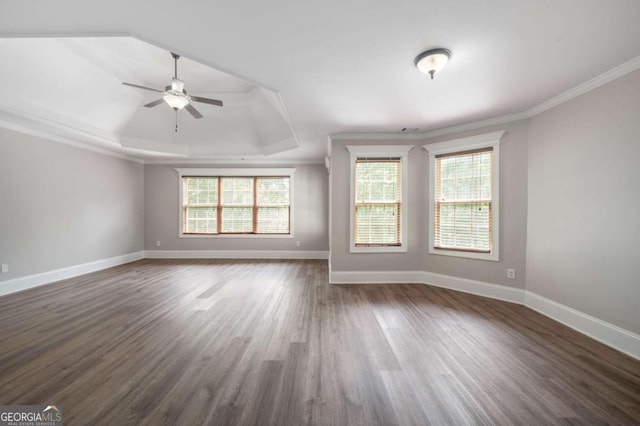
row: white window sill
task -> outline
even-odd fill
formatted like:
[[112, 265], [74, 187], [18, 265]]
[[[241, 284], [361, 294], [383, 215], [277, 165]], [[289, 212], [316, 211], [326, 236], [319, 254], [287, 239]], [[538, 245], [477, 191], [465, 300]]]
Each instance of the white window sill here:
[[179, 238], [192, 238], [199, 239], [203, 238], [208, 239], [292, 239], [295, 237], [291, 234], [286, 235], [282, 234], [184, 234], [180, 233]]
[[406, 246], [394, 246], [384, 247], [386, 246], [378, 247], [358, 247], [352, 246], [350, 249], [350, 253], [406, 253], [407, 251]]
[[491, 261], [499, 262], [499, 256], [498, 252], [486, 253], [468, 252], [455, 250], [451, 250], [431, 248], [429, 251], [429, 254], [436, 255], [440, 255], [480, 260]]

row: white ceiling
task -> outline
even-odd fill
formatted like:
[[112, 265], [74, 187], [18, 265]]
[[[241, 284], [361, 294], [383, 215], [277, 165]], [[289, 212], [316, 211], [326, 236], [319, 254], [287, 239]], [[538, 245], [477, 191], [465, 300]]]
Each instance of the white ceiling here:
[[[55, 131], [77, 138], [79, 130], [102, 139], [98, 142], [92, 136], [88, 142], [106, 148], [116, 148], [121, 152], [141, 156], [207, 157], [262, 156], [299, 147], [287, 114], [277, 93], [185, 58], [178, 60], [178, 75], [184, 82], [189, 94], [219, 99], [224, 102], [223, 108], [199, 102], [192, 105], [205, 117], [196, 120], [186, 111], [176, 112], [163, 103], [153, 108], [143, 108], [144, 104], [160, 99], [161, 94], [121, 85], [123, 81], [161, 90], [170, 85], [174, 70], [173, 58], [167, 51], [131, 37], [86, 37], [82, 38], [6, 38], [0, 45], [0, 57], [7, 59], [0, 68], [0, 81], [6, 82], [0, 102], [0, 111], [21, 119], [47, 121]], [[174, 132], [177, 120], [180, 131]]]
[[[325, 155], [327, 135], [344, 132], [396, 132], [405, 126], [426, 131], [524, 111], [640, 55], [640, 2], [636, 0], [553, 0], [522, 2], [513, 0], [455, 1], [409, 0], [394, 3], [387, 0], [302, 2], [293, 0], [219, 2], [202, 0], [179, 3], [165, 0], [131, 2], [119, 0], [89, 2], [85, 0], [0, 2], [0, 37], [103, 35], [131, 35], [242, 79], [253, 87], [259, 85], [280, 93], [300, 145], [297, 149], [291, 139], [270, 152], [286, 149], [275, 158], [317, 159]], [[446, 46], [454, 53], [449, 65], [431, 82], [413, 67], [413, 58], [424, 49]], [[158, 74], [143, 70], [146, 62], [126, 61], [113, 69], [134, 82], [137, 75], [154, 83], [171, 74], [171, 64], [154, 67]], [[135, 136], [152, 130], [150, 138], [163, 140], [155, 117], [145, 121], [141, 116], [138, 125], [128, 128]], [[193, 80], [201, 82], [203, 89], [217, 85], [215, 74], [194, 71]], [[233, 155], [224, 141], [209, 141], [211, 152]], [[25, 70], [25, 76], [34, 79], [34, 90], [47, 70]], [[113, 110], [108, 115], [126, 129], [126, 111]], [[95, 114], [91, 123], [100, 124], [106, 112], [95, 109], [85, 114]], [[128, 105], [137, 105], [129, 98], [136, 95], [122, 92], [118, 95]], [[5, 55], [0, 59], [1, 65], [17, 59]], [[56, 70], [68, 70], [62, 60]], [[88, 82], [95, 76], [83, 74]], [[95, 108], [88, 102], [83, 108]]]

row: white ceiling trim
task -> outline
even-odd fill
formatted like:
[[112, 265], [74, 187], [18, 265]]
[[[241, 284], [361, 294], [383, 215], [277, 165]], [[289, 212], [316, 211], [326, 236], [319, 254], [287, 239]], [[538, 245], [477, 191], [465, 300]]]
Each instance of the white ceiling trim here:
[[175, 169], [181, 177], [187, 176], [185, 177], [218, 176], [223, 176], [227, 177], [236, 176], [247, 176], [249, 173], [255, 176], [293, 176], [296, 170], [295, 168], [214, 168], [208, 167], [206, 168], [175, 168]]
[[[276, 93], [279, 93], [279, 91], [270, 86], [243, 75], [237, 73], [223, 66], [221, 66], [205, 59], [202, 56], [190, 51], [175, 48], [175, 46], [160, 42], [158, 40], [147, 37], [135, 32], [130, 32], [123, 35], [132, 37], [170, 52], [176, 53], [191, 60], [243, 80], [251, 84], [262, 87]], [[99, 37], [100, 34], [91, 36]]]
[[[144, 151], [139, 155], [157, 155], [156, 151], [151, 151], [138, 147], [123, 147], [119, 141], [98, 135], [92, 132], [36, 116], [29, 116], [18, 111], [0, 110], [0, 127], [83, 149], [143, 164], [264, 164], [322, 164], [324, 160], [319, 159], [286, 160], [268, 159], [263, 156], [258, 157], [248, 156], [242, 157], [218, 156], [184, 157], [189, 154], [171, 153], [164, 153], [164, 158], [140, 158], [135, 151]], [[137, 139], [143, 142], [147, 140]]]
[[[89, 49], [87, 49], [76, 41], [76, 37], [70, 38], [56, 37], [57, 41], [75, 53], [86, 61], [110, 74], [119, 81], [133, 81], [141, 85], [150, 87], [154, 85], [134, 69], [128, 66], [127, 61], [118, 61], [118, 66], [114, 67], [112, 62], [105, 61]], [[191, 94], [197, 93], [198, 96], [218, 96], [222, 95], [227, 97], [232, 96], [245, 100], [252, 90], [257, 89], [251, 85], [242, 90], [218, 90], [214, 91], [208, 90], [202, 90], [197, 87], [190, 84], [189, 89]], [[131, 37], [144, 41], [142, 37]], [[226, 72], [231, 76], [239, 78], [233, 74]], [[152, 43], [147, 43], [156, 46], [158, 46]], [[112, 36], [116, 38], [119, 36]]]
[[517, 121], [533, 117], [541, 113], [604, 85], [636, 70], [640, 69], [640, 55], [598, 76], [576, 86], [529, 109], [521, 112], [463, 124], [419, 133], [338, 133], [330, 135], [330, 140], [419, 140], [476, 129]]
[[[63, 124], [53, 120], [29, 116], [13, 111], [0, 111], [0, 127], [40, 137], [95, 152], [140, 163], [157, 164], [175, 164], [176, 162], [188, 164], [208, 163], [212, 161], [222, 164], [300, 164], [321, 164], [324, 160], [266, 160], [247, 157], [248, 160], [213, 157], [186, 159], [143, 159], [128, 153], [117, 141], [97, 135], [91, 132]], [[640, 55], [604, 73], [522, 112], [487, 119], [420, 133], [338, 133], [329, 135], [329, 140], [419, 140], [507, 123], [533, 117], [543, 112], [595, 89], [627, 74], [640, 69]], [[92, 33], [85, 36], [115, 36], [131, 36], [169, 50], [171, 47], [155, 42], [151, 42], [137, 34]], [[298, 146], [300, 143], [280, 93], [275, 91]], [[216, 65], [212, 65], [193, 56], [188, 56], [193, 59], [232, 75], [238, 75]], [[55, 34], [52, 37], [74, 37], [83, 36], [76, 33], [67, 35]], [[239, 77], [251, 82], [254, 80], [243, 77]], [[43, 37], [40, 33], [35, 37]]]
[[416, 133], [341, 133], [330, 135], [331, 140], [392, 140], [396, 139], [401, 140], [422, 140], [434, 137], [481, 128], [517, 121], [523, 119], [528, 118], [525, 113], [516, 113], [479, 121], [472, 122], [464, 124], [426, 132]]
[[268, 145], [261, 151], [265, 155], [270, 155], [275, 154], [286, 151], [292, 149], [296, 149], [291, 147], [290, 141], [293, 139], [293, 142], [297, 145], [295, 146], [299, 148], [300, 144], [294, 132], [294, 138], [288, 138], [274, 144]]
[[121, 81], [137, 81], [139, 84], [148, 86], [152, 85], [145, 78], [134, 70], [128, 67], [127, 63], [123, 61], [118, 62], [119, 67], [114, 67], [112, 63], [105, 61], [100, 58], [92, 51], [79, 44], [75, 39], [65, 38], [60, 38], [56, 41], [61, 44], [89, 63], [108, 73], [118, 80]]
[[585, 82], [554, 97], [531, 108], [526, 111], [527, 117], [532, 117], [572, 99], [595, 89], [636, 70], [640, 68], [640, 55], [602, 74]]
[[206, 158], [174, 158], [152, 159], [148, 159], [143, 162], [146, 164], [183, 165], [206, 165], [210, 166], [221, 165], [255, 166], [256, 165], [282, 165], [280, 166], [291, 165], [318, 164], [324, 164], [324, 159], [305, 159], [301, 160], [291, 159], [273, 159], [249, 157], [243, 158], [230, 158], [208, 157]]
[[119, 158], [143, 164], [142, 159], [125, 154], [121, 146], [117, 142], [89, 132], [37, 117], [31, 117], [15, 112], [0, 110], [0, 127], [61, 143], [94, 152]]
[[[118, 135], [101, 136], [98, 128], [94, 131], [62, 121], [41, 111], [40, 115], [30, 115], [18, 110], [0, 110], [0, 126], [9, 129], [90, 150], [141, 163], [147, 162], [151, 159], [145, 157], [152, 155], [158, 155], [166, 157], [165, 153], [123, 146]], [[193, 90], [201, 96], [207, 96], [231, 98], [239, 103], [246, 103], [248, 98], [260, 92], [260, 87], [270, 91], [275, 95], [273, 106], [283, 117], [292, 134], [292, 138], [287, 140], [293, 142], [297, 148], [301, 146], [300, 141], [280, 92], [262, 84], [221, 67], [199, 59], [197, 55], [183, 55], [180, 51], [162, 43], [152, 41], [135, 33], [109, 33], [92, 32], [88, 33], [24, 34], [10, 34], [7, 38], [53, 38], [82, 57], [89, 63], [103, 69], [118, 80], [134, 80], [147, 85], [151, 85], [133, 70], [126, 67], [117, 70], [71, 39], [81, 37], [131, 37], [168, 51], [174, 52], [234, 77], [241, 79], [257, 87], [249, 87], [245, 90], [237, 91], [207, 91]], [[291, 143], [282, 142], [270, 147], [263, 155], [278, 153], [292, 148]], [[185, 153], [187, 157], [198, 161], [209, 161], [212, 156], [192, 157]], [[213, 157], [218, 160], [226, 157]], [[167, 155], [176, 156], [174, 152]]]
[[298, 147], [302, 146], [301, 145], [296, 131], [285, 104], [280, 92], [278, 91], [273, 91], [276, 95], [281, 108], [282, 108], [281, 112], [283, 115], [286, 122], [289, 126], [291, 132], [292, 132], [294, 140]]
[[423, 138], [430, 138], [445, 135], [492, 126], [497, 125], [518, 121], [529, 117], [526, 112], [519, 112], [521, 113], [516, 113], [478, 121], [467, 123], [461, 125], [425, 132]]

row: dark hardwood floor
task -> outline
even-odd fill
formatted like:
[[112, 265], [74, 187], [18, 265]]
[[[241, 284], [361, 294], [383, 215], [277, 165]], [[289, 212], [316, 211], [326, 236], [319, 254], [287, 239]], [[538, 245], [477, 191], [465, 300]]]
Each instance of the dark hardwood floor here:
[[640, 362], [598, 343], [525, 307], [424, 285], [328, 285], [326, 261], [169, 261], [145, 260], [0, 298], [0, 404], [60, 404], [67, 425], [124, 424], [224, 425], [229, 424], [291, 425], [312, 424], [354, 425], [491, 424], [640, 424]]

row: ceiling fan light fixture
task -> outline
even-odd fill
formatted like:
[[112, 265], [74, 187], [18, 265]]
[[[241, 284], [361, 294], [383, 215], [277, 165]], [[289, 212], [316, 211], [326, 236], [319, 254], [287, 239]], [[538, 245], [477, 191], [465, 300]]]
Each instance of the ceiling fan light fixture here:
[[443, 48], [436, 48], [423, 52], [416, 57], [414, 62], [419, 71], [426, 75], [430, 75], [432, 80], [434, 78], [434, 74], [442, 70], [447, 64], [451, 56], [451, 51]]
[[[163, 103], [163, 101], [176, 111], [186, 108], [190, 115], [196, 119], [200, 119], [204, 116], [196, 110], [192, 104], [194, 102], [203, 103], [222, 107], [224, 103], [220, 100], [207, 98], [196, 96], [189, 96], [184, 88], [184, 82], [177, 77], [177, 62], [180, 56], [172, 52], [171, 55], [174, 59], [174, 76], [171, 81], [171, 85], [165, 86], [164, 91], [148, 87], [124, 82], [121, 84], [162, 94], [162, 98], [156, 100], [144, 105], [145, 108], [153, 108]], [[177, 131], [177, 113], [176, 115], [176, 133]]]
[[179, 95], [168, 93], [163, 96], [164, 101], [172, 108], [179, 110], [185, 107], [189, 102], [188, 97]]

